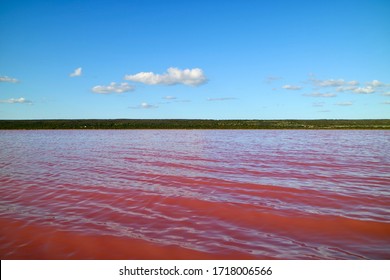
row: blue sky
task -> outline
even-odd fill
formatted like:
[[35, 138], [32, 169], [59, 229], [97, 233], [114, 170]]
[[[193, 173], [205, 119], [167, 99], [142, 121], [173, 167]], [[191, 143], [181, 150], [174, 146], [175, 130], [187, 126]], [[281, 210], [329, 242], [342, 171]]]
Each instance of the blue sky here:
[[274, 1], [250, 0], [198, 1], [151, 0], [39, 1], [1, 0], [0, 8], [0, 119], [155, 118], [246, 119], [331, 119], [390, 118], [390, 2], [385, 0]]

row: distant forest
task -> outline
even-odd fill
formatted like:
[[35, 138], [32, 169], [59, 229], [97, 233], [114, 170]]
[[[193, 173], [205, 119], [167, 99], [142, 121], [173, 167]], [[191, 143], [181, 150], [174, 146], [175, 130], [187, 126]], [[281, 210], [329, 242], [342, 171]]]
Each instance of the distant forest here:
[[390, 119], [370, 120], [213, 120], [191, 119], [110, 119], [106, 120], [100, 119], [80, 119], [78, 120], [0, 120], [0, 129], [390, 129]]

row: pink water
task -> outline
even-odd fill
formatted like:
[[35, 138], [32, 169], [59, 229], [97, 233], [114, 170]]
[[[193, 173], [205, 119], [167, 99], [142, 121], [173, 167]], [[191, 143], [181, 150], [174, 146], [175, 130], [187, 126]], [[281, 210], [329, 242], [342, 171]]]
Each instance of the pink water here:
[[222, 130], [106, 130], [84, 131], [77, 130], [49, 131], [0, 131], [0, 259], [390, 259], [390, 131]]

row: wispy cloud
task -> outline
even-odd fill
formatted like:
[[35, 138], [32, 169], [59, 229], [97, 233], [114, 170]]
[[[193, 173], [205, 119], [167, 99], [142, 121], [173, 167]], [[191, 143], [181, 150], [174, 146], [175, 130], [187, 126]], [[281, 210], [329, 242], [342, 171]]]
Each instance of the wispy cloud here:
[[165, 96], [161, 99], [167, 100], [163, 102], [159, 102], [158, 104], [164, 104], [181, 103], [187, 103], [191, 102], [191, 100], [185, 99], [177, 99], [177, 97], [173, 96]]
[[322, 97], [327, 98], [332, 97], [336, 97], [337, 95], [333, 93], [328, 93], [312, 92], [314, 93], [307, 94], [303, 94], [304, 96], [317, 97]]
[[78, 67], [80, 68], [76, 68], [73, 72], [68, 75], [71, 77], [77, 77], [82, 75], [82, 67]]
[[386, 101], [382, 102], [382, 104], [389, 105], [390, 105], [390, 101]]
[[301, 86], [291, 85], [286, 85], [282, 86], [283, 89], [290, 90], [301, 90], [302, 88]]
[[0, 103], [17, 104], [17, 103], [32, 104], [32, 101], [26, 99], [23, 97], [19, 97], [21, 98], [9, 98], [11, 99], [0, 100]]
[[269, 76], [265, 78], [265, 83], [270, 84], [276, 81], [284, 79], [282, 77], [276, 76]]
[[185, 99], [181, 100], [176, 100], [173, 102], [180, 103], [187, 103], [191, 102], [191, 100]]
[[177, 98], [174, 96], [164, 96], [163, 99], [168, 100], [174, 100]]
[[203, 70], [199, 68], [181, 70], [177, 68], [172, 67], [167, 69], [167, 72], [163, 74], [156, 74], [152, 72], [142, 72], [132, 75], [125, 75], [124, 79], [135, 82], [143, 83], [149, 85], [171, 85], [182, 84], [190, 86], [198, 86], [203, 84], [207, 82], [207, 79], [203, 72]]
[[351, 102], [338, 102], [340, 103], [335, 103], [335, 105], [340, 106], [350, 106], [354, 104]]
[[316, 102], [311, 105], [314, 107], [323, 107], [325, 104], [325, 102]]
[[232, 97], [222, 97], [218, 98], [207, 98], [207, 101], [224, 101], [231, 100], [235, 100], [238, 98]]
[[114, 82], [113, 82], [106, 86], [98, 85], [93, 87], [92, 90], [95, 93], [103, 94], [118, 93], [118, 94], [126, 92], [132, 91], [136, 88], [134, 86], [130, 85], [127, 83], [122, 83], [118, 84]]
[[151, 104], [150, 104], [146, 102], [142, 102], [140, 105], [136, 106], [131, 106], [128, 108], [133, 109], [153, 109], [158, 108], [158, 106]]
[[14, 83], [18, 83], [19, 81], [18, 79], [6, 76], [0, 76], [0, 82], [5, 82]]

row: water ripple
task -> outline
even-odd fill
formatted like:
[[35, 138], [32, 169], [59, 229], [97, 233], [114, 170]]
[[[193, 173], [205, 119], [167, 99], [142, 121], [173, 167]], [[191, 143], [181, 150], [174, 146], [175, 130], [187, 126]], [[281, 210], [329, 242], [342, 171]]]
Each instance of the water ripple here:
[[[205, 258], [357, 259], [390, 259], [389, 237], [390, 233], [390, 145], [390, 133], [386, 131], [119, 131], [2, 131], [0, 138], [3, 147], [0, 151], [0, 222], [3, 221], [0, 251], [2, 258], [40, 258], [48, 255], [54, 258], [108, 258], [139, 256], [137, 252], [127, 253], [121, 251], [132, 239], [148, 249], [149, 255], [143, 254], [143, 258], [161, 257], [165, 247], [177, 258], [197, 257]], [[116, 246], [118, 252], [101, 252], [95, 248], [100, 237]], [[72, 242], [68, 240], [83, 240], [83, 247]], [[64, 248], [63, 242], [67, 242], [69, 249]], [[52, 241], [45, 245], [44, 238]]]

